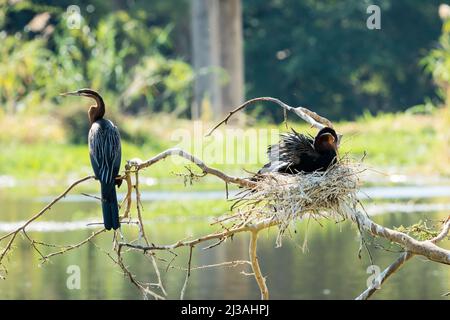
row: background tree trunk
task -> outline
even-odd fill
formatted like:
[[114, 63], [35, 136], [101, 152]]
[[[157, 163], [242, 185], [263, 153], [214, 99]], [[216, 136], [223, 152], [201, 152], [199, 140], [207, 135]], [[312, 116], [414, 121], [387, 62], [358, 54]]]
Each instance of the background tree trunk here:
[[242, 37], [242, 12], [240, 0], [192, 0], [192, 49], [193, 53], [192, 60], [196, 75], [194, 87], [194, 100], [192, 108], [192, 119], [200, 118], [203, 103], [208, 102], [211, 108], [214, 118], [218, 119], [237, 105], [243, 102], [244, 98], [243, 50]]
[[206, 99], [210, 102], [213, 112], [220, 112], [222, 105], [221, 93], [219, 79], [219, 38], [218, 23], [219, 9], [218, 0], [192, 0], [192, 32], [193, 54], [193, 63], [196, 74], [196, 78], [194, 88], [194, 103], [192, 109], [192, 118], [197, 120], [200, 116], [202, 104]]
[[243, 53], [242, 18], [241, 0], [219, 0], [220, 16], [220, 28], [221, 44], [220, 53], [221, 67], [226, 71], [228, 79], [222, 88], [222, 115], [229, 112], [237, 106], [244, 102], [244, 76]]

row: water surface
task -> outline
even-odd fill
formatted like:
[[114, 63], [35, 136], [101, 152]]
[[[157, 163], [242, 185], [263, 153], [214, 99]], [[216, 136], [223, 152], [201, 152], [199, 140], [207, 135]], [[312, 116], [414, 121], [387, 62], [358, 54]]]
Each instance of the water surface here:
[[[398, 248], [376, 239], [376, 244], [385, 246], [389, 251], [378, 249], [373, 244], [369, 246], [373, 262], [369, 260], [367, 253], [363, 251], [362, 259], [357, 258], [360, 242], [355, 227], [349, 222], [339, 223], [323, 221], [321, 225], [311, 222], [307, 230], [305, 221], [291, 230], [292, 238], [285, 238], [282, 248], [276, 248], [275, 241], [277, 230], [262, 232], [258, 244], [258, 251], [262, 272], [266, 277], [272, 299], [352, 299], [365, 289], [368, 276], [366, 269], [372, 263], [383, 269], [399, 256]], [[142, 299], [141, 295], [129, 281], [123, 277], [118, 268], [106, 255], [93, 244], [88, 244], [79, 249], [52, 259], [50, 263], [39, 266], [39, 256], [22, 238], [16, 245], [7, 265], [9, 270], [6, 280], [0, 281], [0, 299]], [[450, 299], [441, 295], [450, 291], [450, 269], [446, 266], [428, 262], [416, 256], [396, 274], [373, 297], [377, 299]], [[79, 202], [75, 197], [56, 205], [37, 227], [30, 228], [30, 234], [39, 241], [57, 244], [75, 244], [89, 236], [97, 227], [86, 228], [86, 223], [98, 220], [100, 213], [98, 205], [95, 201], [86, 201], [84, 196]], [[192, 272], [185, 297], [192, 299], [259, 299], [259, 291], [253, 278], [240, 273], [250, 271], [248, 267], [240, 266], [235, 268], [216, 268]], [[410, 225], [422, 219], [432, 222], [447, 216], [449, 205], [444, 201], [433, 202], [424, 200], [419, 203], [403, 201], [385, 203], [367, 202], [366, 206], [375, 213], [374, 219], [386, 226]], [[210, 217], [162, 219], [153, 217], [151, 212], [144, 211], [146, 223], [146, 230], [152, 242], [162, 244], [172, 243], [188, 236], [209, 234], [213, 229], [209, 225]], [[212, 264], [234, 260], [247, 259], [248, 247], [248, 235], [239, 235], [222, 245], [206, 251], [196, 247], [193, 256], [193, 266]], [[23, 220], [43, 206], [42, 197], [37, 199], [3, 200], [0, 235], [12, 228], [17, 221]], [[161, 262], [161, 272], [168, 294], [168, 298], [178, 299], [185, 275], [185, 271], [174, 269], [166, 270]], [[137, 253], [126, 253], [125, 258], [127, 263], [141, 280], [154, 281], [155, 276], [147, 259]], [[80, 266], [81, 273], [81, 290], [68, 290], [66, 283], [68, 277], [67, 268], [72, 265]], [[94, 243], [107, 251], [111, 250], [113, 233], [104, 233]], [[172, 266], [186, 267], [189, 250], [182, 248], [175, 251], [178, 256]], [[124, 226], [124, 234], [127, 239], [137, 238], [135, 227]], [[181, 201], [180, 197], [152, 199], [153, 205], [166, 201]], [[307, 232], [307, 251], [301, 251]], [[171, 254], [158, 254], [159, 258], [171, 259]], [[210, 199], [211, 206], [221, 199]], [[183, 205], [189, 205], [189, 199], [183, 199]], [[54, 248], [43, 248], [48, 253]], [[444, 246], [450, 246], [447, 240]]]

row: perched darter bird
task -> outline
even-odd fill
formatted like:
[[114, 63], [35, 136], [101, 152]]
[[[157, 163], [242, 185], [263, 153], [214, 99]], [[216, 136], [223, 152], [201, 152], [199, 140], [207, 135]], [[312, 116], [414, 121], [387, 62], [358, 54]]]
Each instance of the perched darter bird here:
[[88, 116], [90, 123], [90, 129], [88, 137], [90, 159], [92, 167], [96, 177], [100, 181], [101, 187], [101, 196], [104, 226], [107, 230], [120, 228], [119, 211], [115, 185], [121, 182], [116, 183], [116, 178], [119, 172], [121, 161], [121, 143], [119, 129], [109, 120], [104, 118], [105, 112], [105, 105], [103, 99], [96, 91], [89, 89], [79, 89], [81, 90], [60, 94], [64, 96], [83, 96], [95, 100], [96, 104], [91, 106], [88, 112]]
[[291, 174], [295, 174], [301, 172], [310, 173], [316, 171], [325, 171], [331, 165], [337, 161], [338, 149], [338, 137], [334, 129], [326, 127], [319, 131], [315, 138], [299, 133], [292, 129], [292, 133], [281, 134], [280, 143], [269, 146], [267, 152], [270, 162], [258, 171], [258, 174], [270, 172], [275, 172]]

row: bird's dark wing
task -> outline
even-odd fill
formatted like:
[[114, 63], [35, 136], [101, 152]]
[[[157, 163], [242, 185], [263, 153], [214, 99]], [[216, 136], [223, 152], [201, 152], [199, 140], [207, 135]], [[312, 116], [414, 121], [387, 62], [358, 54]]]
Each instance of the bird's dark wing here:
[[300, 164], [302, 156], [310, 156], [314, 157], [316, 154], [313, 144], [314, 142], [313, 138], [299, 133], [292, 129], [292, 133], [281, 134], [280, 142], [277, 144], [269, 146], [268, 151], [268, 155], [270, 162], [276, 163], [277, 162], [285, 163], [291, 165]]
[[120, 170], [121, 154], [121, 148], [120, 135], [118, 129], [111, 121], [102, 119], [92, 124], [89, 134], [89, 150], [91, 162], [95, 175], [101, 182], [110, 183], [114, 180]]

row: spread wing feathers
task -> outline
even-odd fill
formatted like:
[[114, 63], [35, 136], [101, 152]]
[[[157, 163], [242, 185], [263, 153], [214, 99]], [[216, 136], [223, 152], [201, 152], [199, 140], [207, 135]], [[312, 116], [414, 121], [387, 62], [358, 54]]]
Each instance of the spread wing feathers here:
[[102, 183], [110, 183], [114, 180], [118, 173], [120, 168], [121, 154], [121, 150], [120, 135], [117, 127], [108, 121], [107, 125], [100, 125], [96, 123], [93, 124], [89, 133], [89, 149], [91, 161], [96, 176]]
[[309, 154], [307, 155], [314, 156], [316, 153], [313, 145], [314, 141], [313, 138], [302, 134], [297, 133], [293, 128], [291, 133], [286, 133], [281, 135], [280, 143], [269, 146], [267, 152], [269, 159], [271, 163], [282, 163], [291, 165], [300, 163], [302, 155]]

